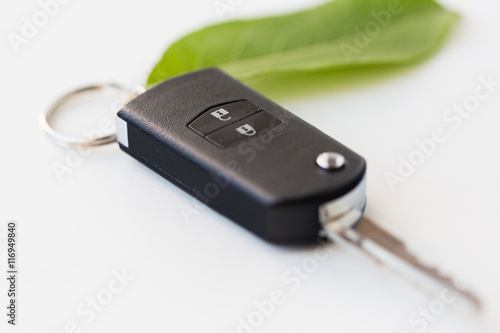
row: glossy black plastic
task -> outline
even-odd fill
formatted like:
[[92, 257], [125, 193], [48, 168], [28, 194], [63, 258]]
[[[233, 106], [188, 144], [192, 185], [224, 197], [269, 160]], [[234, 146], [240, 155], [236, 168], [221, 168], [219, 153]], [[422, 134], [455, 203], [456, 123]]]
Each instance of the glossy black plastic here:
[[[206, 69], [169, 79], [153, 87], [127, 104], [117, 115], [127, 122], [128, 136], [128, 147], [120, 145], [123, 150], [177, 186], [225, 216], [270, 242], [285, 243], [314, 240], [320, 228], [318, 220], [318, 205], [345, 195], [358, 185], [364, 177], [366, 166], [363, 158], [290, 112], [217, 69]], [[228, 102], [247, 100], [282, 121], [280, 125], [262, 135], [257, 135], [227, 148], [221, 148], [188, 127], [191, 122], [206, 111]], [[335, 151], [345, 156], [347, 163], [342, 169], [335, 171], [325, 171], [315, 164], [316, 156], [327, 151]]]

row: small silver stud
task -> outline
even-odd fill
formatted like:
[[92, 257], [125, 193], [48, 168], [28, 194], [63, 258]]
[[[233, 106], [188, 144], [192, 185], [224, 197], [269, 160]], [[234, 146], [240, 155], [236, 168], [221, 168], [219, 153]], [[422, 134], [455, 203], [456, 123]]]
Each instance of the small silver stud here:
[[346, 161], [344, 156], [338, 153], [334, 152], [325, 152], [321, 154], [316, 158], [316, 164], [320, 167], [326, 170], [336, 170], [341, 168], [345, 166]]

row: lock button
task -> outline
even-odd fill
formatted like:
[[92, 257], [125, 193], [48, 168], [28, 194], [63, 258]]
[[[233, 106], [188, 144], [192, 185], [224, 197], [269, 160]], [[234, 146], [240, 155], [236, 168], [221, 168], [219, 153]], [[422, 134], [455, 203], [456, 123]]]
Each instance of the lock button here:
[[205, 137], [210, 141], [222, 148], [228, 147], [250, 138], [255, 138], [267, 135], [271, 131], [281, 125], [282, 121], [265, 111], [261, 111], [256, 114], [241, 120], [229, 126], [223, 128]]
[[214, 107], [209, 109], [189, 124], [189, 127], [200, 135], [205, 136], [213, 132], [236, 122], [244, 118], [263, 110], [247, 100], [232, 102]]

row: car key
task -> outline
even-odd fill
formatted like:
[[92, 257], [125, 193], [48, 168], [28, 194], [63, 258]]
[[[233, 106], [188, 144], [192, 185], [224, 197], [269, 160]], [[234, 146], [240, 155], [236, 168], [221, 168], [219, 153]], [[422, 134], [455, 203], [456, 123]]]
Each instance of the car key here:
[[474, 295], [456, 285], [451, 279], [441, 275], [438, 271], [421, 263], [407, 251], [403, 243], [363, 216], [366, 200], [366, 164], [365, 159], [285, 109], [217, 69], [212, 68], [189, 73], [163, 81], [127, 103], [117, 114], [117, 137], [121, 149], [208, 206], [264, 239], [276, 243], [291, 243], [315, 240], [320, 231], [336, 243], [367, 255], [378, 263], [389, 265], [395, 271], [406, 276], [415, 284], [435, 295], [444, 287], [458, 294], [478, 308], [481, 304]]

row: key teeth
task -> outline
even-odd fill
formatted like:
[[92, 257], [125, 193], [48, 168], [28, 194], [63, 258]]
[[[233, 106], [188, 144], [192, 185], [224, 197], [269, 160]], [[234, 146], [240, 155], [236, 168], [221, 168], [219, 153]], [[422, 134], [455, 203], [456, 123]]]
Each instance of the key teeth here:
[[[394, 272], [409, 281], [415, 286], [429, 294], [431, 297], [442, 296], [444, 288], [450, 291], [457, 297], [472, 306], [476, 311], [480, 311], [481, 304], [478, 298], [472, 293], [459, 287], [451, 277], [443, 274], [435, 267], [428, 266], [419, 260], [417, 256], [410, 252], [404, 243], [367, 218], [361, 215], [360, 211], [353, 208], [333, 218], [327, 215], [323, 216], [325, 219], [321, 221], [329, 238], [339, 245], [343, 245], [354, 251], [368, 256], [377, 263], [389, 268]], [[360, 222], [355, 224], [356, 220]]]
[[[472, 304], [475, 311], [480, 312], [482, 309], [482, 304], [477, 296], [457, 284], [455, 279], [448, 275], [444, 273], [435, 266], [430, 266], [421, 261], [418, 256], [415, 255], [407, 249], [407, 246], [402, 243], [400, 243], [404, 245], [404, 252], [406, 256], [403, 255], [399, 256], [402, 260], [412, 265], [419, 271], [431, 277], [435, 280], [439, 281], [444, 287], [454, 294], [457, 298], [463, 298], [467, 300]], [[424, 288], [423, 284], [416, 287], [422, 289]], [[417, 284], [416, 282], [413, 284]]]
[[415, 255], [407, 251], [407, 252], [411, 258], [411, 262], [415, 265], [417, 269], [427, 273], [431, 276], [433, 276], [442, 283], [445, 287], [451, 291], [458, 297], [464, 297], [468, 299], [473, 304], [475, 309], [479, 312], [482, 308], [482, 305], [477, 296], [457, 284], [455, 279], [448, 275], [444, 273], [435, 266], [429, 266], [424, 263]]
[[[443, 287], [447, 289], [454, 294], [457, 298], [463, 298], [467, 300], [472, 304], [475, 311], [479, 313], [482, 309], [482, 304], [477, 296], [471, 292], [462, 287], [457, 284], [455, 279], [448, 275], [444, 273], [435, 266], [429, 266], [423, 262], [419, 258], [419, 257], [408, 251], [406, 246], [404, 246], [406, 252], [408, 256], [408, 258], [401, 257], [401, 259], [407, 262], [412, 264], [418, 270], [428, 275], [441, 283]], [[421, 289], [425, 286], [420, 286]]]

